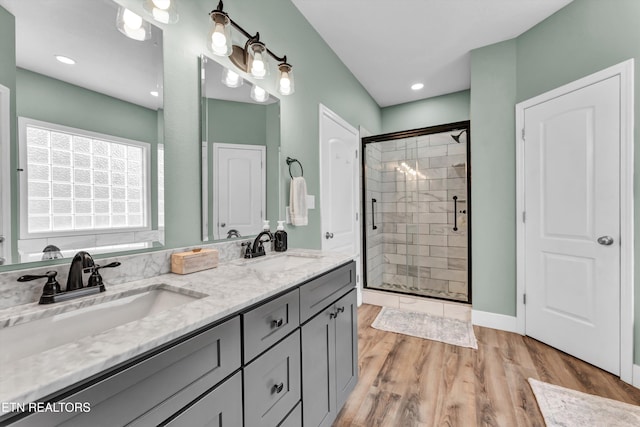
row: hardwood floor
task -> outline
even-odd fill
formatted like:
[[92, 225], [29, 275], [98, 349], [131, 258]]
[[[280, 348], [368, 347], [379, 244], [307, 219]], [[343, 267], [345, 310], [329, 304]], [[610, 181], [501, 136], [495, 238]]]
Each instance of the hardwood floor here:
[[454, 427], [489, 426], [545, 426], [536, 401], [527, 381], [529, 377], [565, 387], [633, 404], [640, 405], [640, 390], [621, 381], [617, 377], [528, 337], [492, 329], [474, 326], [479, 348], [475, 350], [378, 330], [370, 327], [381, 307], [362, 304], [358, 314], [360, 379], [358, 384], [335, 421], [334, 427], [369, 427], [450, 426]]

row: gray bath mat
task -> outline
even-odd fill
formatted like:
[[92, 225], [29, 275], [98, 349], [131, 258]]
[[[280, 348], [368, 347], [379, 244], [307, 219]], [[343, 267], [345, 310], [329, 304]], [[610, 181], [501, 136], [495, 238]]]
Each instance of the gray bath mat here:
[[529, 378], [528, 380], [533, 391], [547, 427], [598, 426], [635, 427], [640, 426], [640, 407], [617, 401], [580, 392]]
[[477, 349], [477, 343], [471, 322], [423, 313], [409, 311], [386, 307], [384, 306], [371, 326], [377, 329], [408, 335], [431, 340], [440, 341], [449, 344]]

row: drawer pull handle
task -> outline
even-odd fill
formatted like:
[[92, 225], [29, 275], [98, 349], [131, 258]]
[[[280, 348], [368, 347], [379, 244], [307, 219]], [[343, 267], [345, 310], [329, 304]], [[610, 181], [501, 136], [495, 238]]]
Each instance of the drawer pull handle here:
[[284, 385], [282, 382], [279, 384], [275, 384], [273, 385], [271, 390], [272, 394], [277, 394], [281, 393], [284, 387]]
[[337, 313], [333, 312], [329, 314], [331, 320], [332, 319], [337, 317]]
[[273, 328], [281, 327], [283, 324], [283, 319], [281, 318], [277, 320], [272, 320], [271, 324]]
[[337, 309], [337, 313], [341, 313], [344, 312], [345, 309], [344, 306], [342, 307], [338, 307]]

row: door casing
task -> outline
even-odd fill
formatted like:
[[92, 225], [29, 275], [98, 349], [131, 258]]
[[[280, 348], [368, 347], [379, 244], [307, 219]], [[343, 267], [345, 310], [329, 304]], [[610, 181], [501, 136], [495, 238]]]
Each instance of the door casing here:
[[526, 335], [525, 311], [526, 307], [524, 300], [526, 288], [525, 253], [526, 249], [524, 216], [525, 208], [525, 149], [524, 114], [526, 109], [584, 87], [618, 75], [621, 83], [620, 134], [620, 219], [621, 250], [620, 257], [620, 378], [627, 383], [633, 383], [633, 333], [634, 315], [633, 298], [634, 258], [633, 183], [634, 165], [633, 161], [634, 125], [634, 60], [630, 59], [517, 104], [516, 108], [516, 153], [517, 259], [517, 309], [516, 314], [517, 332]]

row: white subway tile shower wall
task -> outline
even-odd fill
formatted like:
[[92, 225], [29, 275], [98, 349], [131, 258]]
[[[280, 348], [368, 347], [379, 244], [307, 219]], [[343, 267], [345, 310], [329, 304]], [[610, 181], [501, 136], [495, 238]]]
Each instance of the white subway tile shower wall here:
[[[427, 296], [442, 297], [460, 301], [468, 301], [467, 272], [467, 214], [454, 212], [453, 196], [458, 196], [457, 211], [467, 210], [466, 143], [454, 143], [449, 132], [422, 137], [368, 144], [366, 148], [366, 178], [367, 200], [369, 204], [372, 197], [377, 199], [376, 214], [377, 231], [372, 229], [370, 211], [367, 220], [367, 258], [368, 266], [367, 287], [394, 290]], [[457, 232], [452, 229], [457, 218]]]

